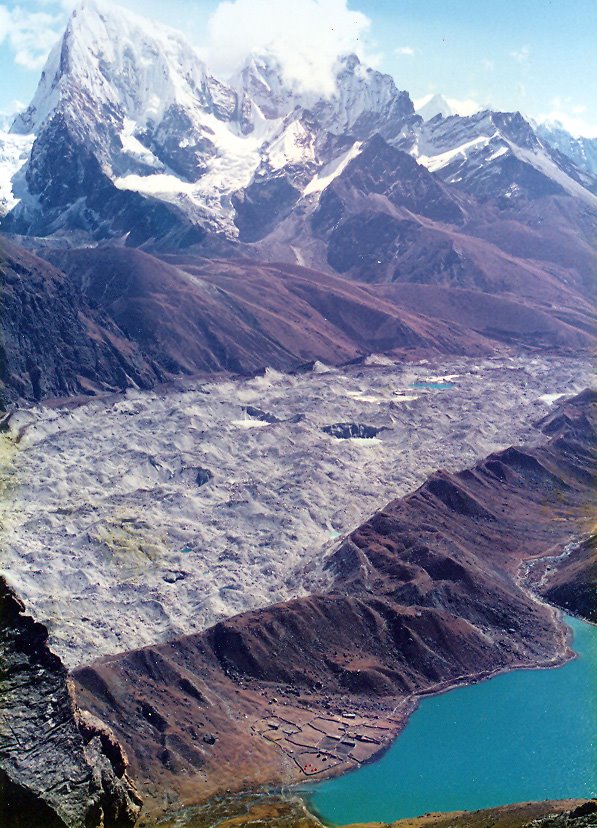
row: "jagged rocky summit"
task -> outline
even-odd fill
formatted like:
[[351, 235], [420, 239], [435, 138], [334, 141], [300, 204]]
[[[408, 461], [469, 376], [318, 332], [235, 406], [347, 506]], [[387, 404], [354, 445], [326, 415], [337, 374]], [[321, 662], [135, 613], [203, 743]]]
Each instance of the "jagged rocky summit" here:
[[335, 90], [330, 96], [302, 90], [287, 80], [280, 62], [266, 51], [251, 54], [233, 78], [225, 82], [215, 77], [182, 34], [96, 0], [84, 0], [73, 12], [63, 36], [51, 52], [30, 106], [15, 119], [9, 136], [0, 137], [0, 195], [5, 207], [4, 229], [14, 233], [76, 243], [111, 239], [135, 246], [143, 244], [180, 249], [214, 240], [251, 242], [266, 237], [288, 216], [310, 213], [320, 194], [375, 135], [407, 152], [446, 182], [483, 200], [504, 198], [508, 207], [522, 198], [562, 193], [590, 201], [595, 171], [586, 161], [592, 149], [533, 128], [520, 114], [483, 112], [468, 118], [453, 116], [442, 100], [435, 100], [436, 116], [426, 121], [416, 114], [408, 93], [398, 89], [392, 77], [363, 65], [354, 54], [338, 58]]

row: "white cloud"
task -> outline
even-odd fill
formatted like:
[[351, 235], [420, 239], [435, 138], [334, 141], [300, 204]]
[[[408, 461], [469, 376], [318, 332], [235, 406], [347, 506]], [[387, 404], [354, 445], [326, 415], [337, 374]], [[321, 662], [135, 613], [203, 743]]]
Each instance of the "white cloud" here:
[[491, 59], [487, 58], [483, 58], [481, 62], [482, 67], [485, 71], [490, 72], [494, 70], [495, 68], [495, 61]]
[[399, 47], [394, 50], [396, 55], [409, 56], [415, 56], [415, 49], [409, 46], [405, 46], [403, 47]]
[[11, 21], [11, 12], [4, 6], [0, 6], [0, 44], [2, 44], [6, 38], [10, 29]]
[[547, 122], [553, 124], [559, 124], [567, 131], [576, 137], [597, 138], [597, 124], [588, 121], [582, 117], [587, 111], [587, 106], [583, 104], [574, 103], [570, 97], [562, 98], [559, 94], [550, 100], [550, 110], [537, 115], [536, 120], [540, 122]]
[[18, 99], [14, 99], [9, 103], [5, 109], [0, 110], [0, 117], [8, 117], [13, 116], [18, 113], [24, 111], [27, 107], [26, 103]]
[[10, 9], [0, 6], [0, 43], [7, 42], [14, 55], [15, 64], [30, 70], [39, 70], [45, 62], [49, 51], [59, 36], [64, 22], [64, 17], [62, 13], [54, 14], [43, 12], [31, 12], [19, 6]]
[[526, 63], [529, 61], [531, 54], [530, 48], [525, 45], [520, 48], [520, 49], [512, 51], [510, 54], [513, 59], [520, 63]]
[[370, 25], [370, 19], [361, 12], [350, 10], [345, 0], [242, 0], [223, 0], [208, 21], [208, 43], [204, 51], [207, 62], [216, 74], [226, 75], [234, 71], [250, 51], [266, 51], [274, 55], [281, 63], [286, 80], [295, 83], [303, 90], [331, 94], [335, 87], [334, 68], [339, 55], [354, 52], [361, 58], [367, 59], [365, 41]]
[[[597, 124], [587, 122], [580, 114], [574, 112], [575, 107], [570, 111], [559, 109], [555, 109], [537, 116], [538, 122], [546, 122], [552, 124], [559, 124], [567, 131], [575, 137], [597, 138]], [[587, 107], [582, 107], [583, 112]]]

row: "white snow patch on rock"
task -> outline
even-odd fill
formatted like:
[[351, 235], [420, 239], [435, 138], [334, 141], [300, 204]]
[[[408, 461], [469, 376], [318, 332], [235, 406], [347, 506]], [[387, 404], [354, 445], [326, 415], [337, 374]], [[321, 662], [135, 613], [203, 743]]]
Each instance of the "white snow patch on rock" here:
[[321, 192], [329, 186], [345, 169], [351, 161], [359, 155], [363, 143], [356, 141], [349, 150], [322, 168], [322, 169], [309, 183], [305, 189], [303, 194], [307, 196], [312, 194]]

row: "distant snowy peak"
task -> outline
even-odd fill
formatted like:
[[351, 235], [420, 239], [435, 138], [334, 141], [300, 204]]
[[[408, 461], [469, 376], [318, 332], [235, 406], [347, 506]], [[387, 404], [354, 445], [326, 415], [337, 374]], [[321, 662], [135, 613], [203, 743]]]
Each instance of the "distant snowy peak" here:
[[440, 115], [445, 118], [458, 114], [455, 110], [441, 94], [435, 94], [415, 101], [415, 111], [424, 121], [428, 121]]
[[597, 176], [597, 138], [577, 137], [568, 132], [561, 123], [552, 121], [534, 125], [539, 136], [553, 148], [561, 153], [571, 160], [583, 171], [593, 176]]
[[530, 122], [518, 112], [506, 113], [486, 110], [468, 117], [434, 118], [407, 132], [397, 143], [431, 171], [438, 174], [445, 182], [456, 185], [483, 199], [492, 198], [505, 198], [512, 201], [521, 196], [532, 198], [566, 192], [594, 204], [594, 199], [571, 165], [559, 163], [550, 148], [537, 134]]
[[458, 99], [447, 97], [441, 94], [431, 94], [415, 100], [414, 103], [416, 112], [424, 121], [428, 121], [438, 117], [446, 118], [455, 116], [466, 117], [473, 115], [481, 111], [492, 109], [489, 105], [481, 106], [475, 101], [471, 99]]

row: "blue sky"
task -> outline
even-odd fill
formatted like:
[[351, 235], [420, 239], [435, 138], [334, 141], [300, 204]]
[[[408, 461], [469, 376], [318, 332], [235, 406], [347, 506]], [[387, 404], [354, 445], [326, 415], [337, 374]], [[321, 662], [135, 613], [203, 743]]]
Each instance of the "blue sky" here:
[[[597, 77], [594, 55], [597, 38], [597, 0], [506, 0], [490, 2], [483, 0], [226, 0], [122, 0], [120, 4], [181, 29], [222, 74], [231, 67], [226, 64], [243, 49], [279, 37], [279, 52], [286, 55], [294, 48], [308, 50], [308, 43], [320, 54], [355, 47], [379, 68], [392, 74], [400, 88], [407, 89], [415, 100], [438, 91], [459, 102], [465, 110], [469, 101], [505, 110], [518, 109], [534, 117], [558, 117], [573, 131], [597, 136]], [[0, 0], [0, 112], [13, 111], [16, 101], [27, 103], [34, 91], [45, 53], [64, 25], [73, 0]]]

